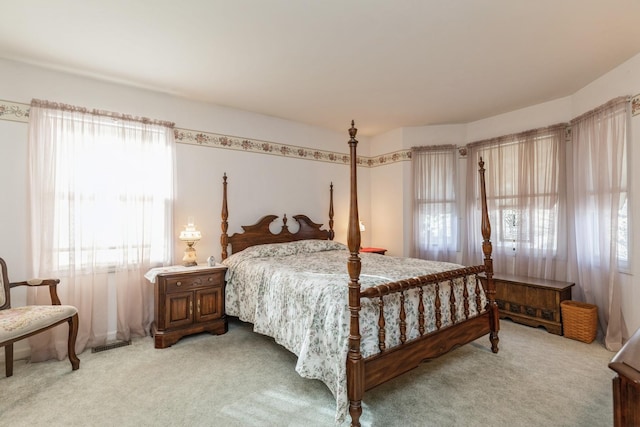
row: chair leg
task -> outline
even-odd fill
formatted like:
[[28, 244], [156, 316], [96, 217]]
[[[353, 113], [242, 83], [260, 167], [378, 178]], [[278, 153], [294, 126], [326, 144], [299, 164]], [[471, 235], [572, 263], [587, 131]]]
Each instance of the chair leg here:
[[5, 363], [6, 377], [11, 377], [13, 374], [13, 343], [12, 343], [5, 345]]
[[76, 340], [78, 331], [79, 320], [78, 319], [78, 315], [77, 313], [68, 320], [69, 327], [68, 346], [68, 356], [72, 366], [72, 370], [76, 370], [79, 369], [80, 361], [76, 354], [75, 349]]

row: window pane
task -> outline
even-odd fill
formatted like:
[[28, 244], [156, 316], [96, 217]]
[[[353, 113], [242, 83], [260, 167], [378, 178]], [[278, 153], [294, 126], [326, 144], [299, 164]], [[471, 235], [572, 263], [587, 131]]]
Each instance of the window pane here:
[[624, 200], [618, 212], [618, 219], [617, 242], [618, 260], [621, 264], [621, 266], [626, 267], [629, 260], [629, 255], [628, 251], [629, 249], [628, 238], [629, 234], [628, 225], [628, 206], [626, 194], [624, 192]]

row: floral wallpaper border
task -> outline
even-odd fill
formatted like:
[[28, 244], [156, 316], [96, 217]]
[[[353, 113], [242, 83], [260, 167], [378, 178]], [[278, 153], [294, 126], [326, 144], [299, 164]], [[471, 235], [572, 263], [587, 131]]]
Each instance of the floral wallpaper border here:
[[[175, 139], [177, 143], [196, 145], [279, 156], [349, 165], [349, 154], [321, 150], [310, 148], [265, 141], [179, 128], [175, 127]], [[408, 161], [412, 158], [410, 150], [402, 150], [370, 158], [362, 156], [358, 156], [358, 165], [364, 167], [374, 167], [404, 161]], [[0, 120], [7, 120], [28, 123], [30, 105], [8, 101], [0, 100]]]
[[631, 98], [631, 115], [634, 116], [640, 114], [640, 94], [639, 94]]
[[0, 100], [0, 119], [5, 120], [21, 122], [28, 123], [29, 111], [29, 105], [27, 104], [16, 103], [10, 101]]
[[[286, 157], [349, 165], [349, 154], [321, 150], [272, 142], [199, 131], [179, 128], [175, 128], [175, 140], [179, 143], [242, 151]], [[358, 156], [358, 165], [364, 167], [376, 167], [388, 164], [411, 160], [411, 151], [406, 149], [373, 157]], [[3, 100], [0, 100], [0, 120], [5, 120], [28, 123], [30, 105]], [[632, 116], [640, 115], [640, 94], [631, 98], [631, 110]], [[462, 151], [465, 147], [461, 147], [460, 156], [466, 155]]]
[[[273, 155], [310, 160], [342, 164], [349, 164], [350, 160], [348, 153], [340, 153], [272, 142], [206, 132], [175, 128], [175, 140], [179, 143], [204, 146]], [[395, 162], [411, 160], [411, 150], [403, 150], [370, 158], [358, 156], [358, 166], [373, 167]]]

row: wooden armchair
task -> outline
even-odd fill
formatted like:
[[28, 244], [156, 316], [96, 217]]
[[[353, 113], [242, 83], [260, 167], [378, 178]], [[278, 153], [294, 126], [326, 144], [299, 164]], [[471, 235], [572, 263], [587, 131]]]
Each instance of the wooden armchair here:
[[[76, 307], [61, 304], [57, 292], [56, 287], [59, 282], [59, 279], [41, 279], [12, 283], [8, 280], [6, 262], [0, 257], [0, 346], [5, 347], [5, 359], [6, 377], [13, 376], [13, 343], [51, 328], [65, 322], [69, 323], [68, 348], [68, 356], [72, 366], [72, 370], [78, 370], [80, 362], [75, 352], [75, 345], [78, 329], [78, 316]], [[34, 305], [12, 308], [10, 304], [10, 289], [18, 286], [49, 286], [51, 298], [53, 305]]]

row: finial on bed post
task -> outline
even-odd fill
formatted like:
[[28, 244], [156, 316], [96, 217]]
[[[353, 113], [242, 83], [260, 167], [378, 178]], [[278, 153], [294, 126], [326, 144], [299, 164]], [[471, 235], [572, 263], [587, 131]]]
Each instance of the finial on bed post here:
[[228, 233], [227, 235], [228, 227], [228, 217], [227, 194], [227, 178], [226, 171], [223, 175], [223, 199], [221, 216], [222, 220], [221, 226], [222, 232], [220, 240], [222, 250], [221, 251], [221, 259], [223, 260], [227, 258], [228, 254], [227, 250], [228, 246]]
[[348, 293], [348, 300], [350, 317], [349, 351], [347, 361], [347, 383], [349, 403], [349, 411], [351, 418], [351, 427], [360, 427], [359, 419], [362, 413], [362, 408], [361, 404], [364, 393], [364, 362], [362, 358], [360, 347], [361, 337], [359, 329], [360, 293], [359, 279], [361, 268], [361, 261], [359, 255], [359, 251], [361, 240], [359, 221], [357, 195], [357, 146], [358, 142], [355, 138], [357, 133], [353, 119], [349, 131], [350, 139], [348, 144], [350, 148], [350, 206], [348, 228], [348, 244], [350, 255], [348, 262], [348, 270], [350, 278]]
[[329, 240], [333, 240], [335, 235], [333, 228], [334, 222], [333, 218], [334, 218], [333, 194], [333, 184], [331, 181], [330, 188], [330, 198], [329, 219]]
[[498, 352], [498, 346], [499, 316], [498, 307], [495, 298], [496, 290], [493, 278], [493, 268], [491, 234], [491, 229], [486, 198], [486, 187], [484, 162], [481, 156], [478, 164], [479, 164], [480, 183], [482, 214], [482, 219], [481, 228], [483, 239], [482, 249], [484, 254], [485, 273], [487, 280], [487, 287], [486, 291], [488, 300], [488, 307], [491, 317], [491, 328], [490, 339], [492, 346], [492, 350], [494, 353]]

